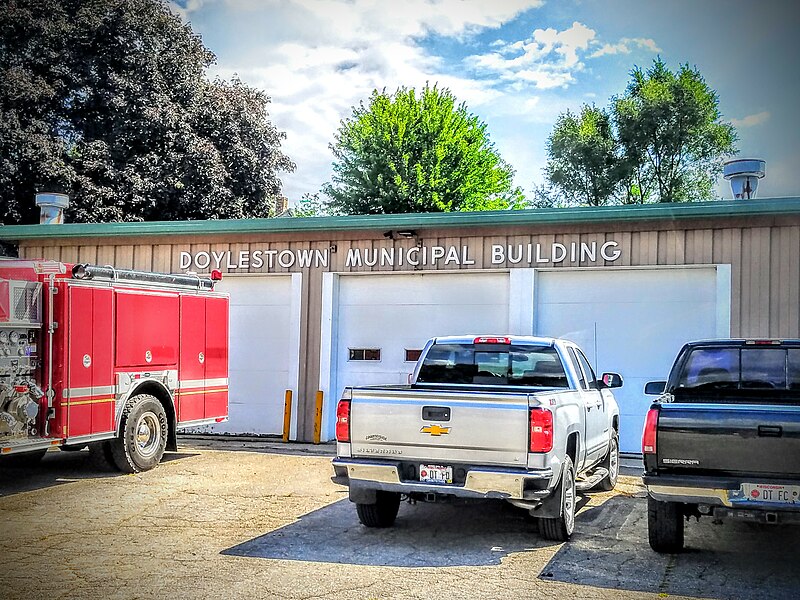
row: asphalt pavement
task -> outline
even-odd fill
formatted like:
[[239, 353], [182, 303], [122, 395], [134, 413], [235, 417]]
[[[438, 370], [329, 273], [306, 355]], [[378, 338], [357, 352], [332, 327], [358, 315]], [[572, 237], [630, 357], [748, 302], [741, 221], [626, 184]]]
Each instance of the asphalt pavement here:
[[395, 528], [380, 530], [361, 527], [344, 488], [330, 482], [332, 445], [283, 444], [273, 439], [181, 438], [181, 452], [168, 453], [160, 467], [145, 474], [123, 475], [93, 467], [86, 452], [50, 452], [36, 469], [0, 469], [0, 598], [279, 598], [283, 599], [476, 598], [652, 598], [677, 597], [757, 599], [799, 597], [800, 528], [782, 528], [735, 523], [716, 525], [707, 519], [686, 526], [686, 553], [662, 556], [651, 551], [646, 540], [646, 500], [635, 459], [626, 469], [615, 492], [580, 495], [576, 534], [569, 543], [558, 544], [541, 539], [527, 514], [501, 502], [464, 505], [402, 504]]

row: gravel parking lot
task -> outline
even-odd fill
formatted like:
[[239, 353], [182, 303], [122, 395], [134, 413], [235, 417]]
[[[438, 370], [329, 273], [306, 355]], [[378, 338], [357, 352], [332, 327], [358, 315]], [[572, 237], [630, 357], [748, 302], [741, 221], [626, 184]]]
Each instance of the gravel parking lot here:
[[361, 528], [344, 489], [329, 482], [332, 447], [229, 440], [184, 439], [179, 453], [170, 453], [155, 471], [130, 476], [99, 470], [90, 464], [87, 452], [50, 452], [39, 467], [30, 470], [0, 469], [0, 598], [335, 598], [598, 598], [687, 596], [705, 598], [796, 598], [800, 592], [800, 527], [780, 529], [739, 524], [713, 525], [708, 519], [687, 527], [687, 552], [677, 556], [658, 556], [646, 545], [645, 496], [637, 476], [622, 477], [617, 491], [583, 496], [576, 534], [568, 545], [540, 540], [533, 522], [503, 503], [464, 506], [402, 505], [396, 526], [386, 531]]

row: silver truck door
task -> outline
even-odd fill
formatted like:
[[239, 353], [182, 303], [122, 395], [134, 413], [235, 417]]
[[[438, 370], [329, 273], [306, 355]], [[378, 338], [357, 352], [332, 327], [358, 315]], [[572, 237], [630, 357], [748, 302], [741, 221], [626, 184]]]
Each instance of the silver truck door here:
[[579, 349], [570, 347], [569, 352], [579, 380], [578, 382], [583, 398], [585, 425], [586, 467], [602, 459], [607, 448], [607, 425], [606, 404], [600, 391], [596, 377], [588, 361]]

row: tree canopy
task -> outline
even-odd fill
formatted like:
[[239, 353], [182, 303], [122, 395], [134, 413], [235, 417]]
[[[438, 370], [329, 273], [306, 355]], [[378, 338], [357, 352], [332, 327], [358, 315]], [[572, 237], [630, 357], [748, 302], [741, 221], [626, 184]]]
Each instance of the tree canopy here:
[[575, 198], [582, 204], [593, 206], [600, 205], [615, 192], [624, 173], [624, 165], [619, 158], [618, 145], [612, 134], [611, 120], [607, 111], [585, 104], [578, 116], [568, 111], [559, 115], [547, 144], [547, 149], [550, 159], [548, 163], [548, 179], [570, 197]]
[[449, 90], [427, 85], [420, 93], [408, 88], [400, 88], [392, 95], [374, 90], [367, 103], [354, 108], [351, 117], [342, 121], [331, 148], [335, 156], [332, 181], [322, 189], [330, 199], [328, 209], [343, 214], [371, 214], [505, 209], [522, 200], [521, 192], [512, 188], [513, 170], [500, 157], [489, 138], [485, 124], [467, 110], [464, 103], [459, 104]]
[[281, 187], [277, 173], [295, 168], [279, 147], [284, 136], [268, 121], [268, 96], [238, 81], [209, 81], [204, 74], [215, 58], [194, 32], [158, 0], [9, 0], [0, 13], [0, 220], [6, 223], [27, 223], [39, 220], [33, 197], [36, 191], [62, 191], [72, 196], [67, 219], [80, 221], [163, 220], [268, 216]]
[[615, 203], [679, 202], [711, 199], [715, 180], [722, 171], [722, 159], [735, 153], [736, 132], [732, 124], [722, 121], [717, 94], [711, 89], [697, 69], [682, 65], [673, 73], [659, 57], [647, 71], [634, 67], [625, 93], [612, 99], [608, 111], [584, 104], [578, 117], [567, 111], [560, 115], [548, 141], [547, 180], [568, 201], [592, 205]]

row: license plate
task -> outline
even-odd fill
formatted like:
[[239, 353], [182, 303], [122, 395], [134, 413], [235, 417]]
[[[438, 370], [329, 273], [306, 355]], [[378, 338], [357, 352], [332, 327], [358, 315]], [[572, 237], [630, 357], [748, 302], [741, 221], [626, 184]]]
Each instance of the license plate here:
[[453, 470], [452, 466], [432, 465], [420, 465], [419, 472], [419, 478], [420, 482], [435, 483], [440, 483], [451, 484], [453, 481]]
[[732, 494], [731, 501], [777, 504], [800, 505], [800, 486], [764, 484], [747, 483], [743, 483], [740, 490]]

